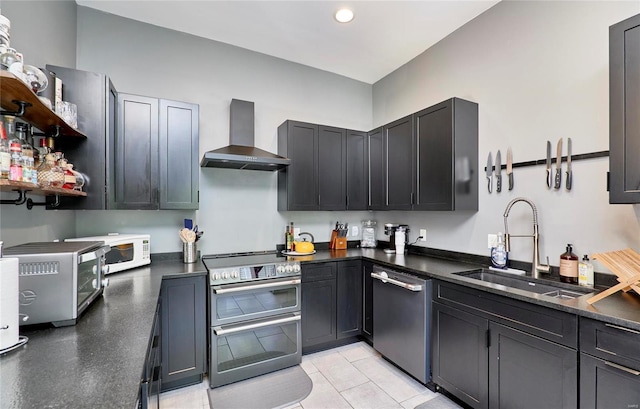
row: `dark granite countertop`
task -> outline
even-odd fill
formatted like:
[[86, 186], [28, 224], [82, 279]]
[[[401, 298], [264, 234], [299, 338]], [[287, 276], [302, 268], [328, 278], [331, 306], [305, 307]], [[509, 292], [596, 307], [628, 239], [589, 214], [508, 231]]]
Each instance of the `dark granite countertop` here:
[[[203, 263], [184, 264], [179, 260], [154, 260], [150, 266], [109, 275], [110, 283], [103, 296], [93, 304], [79, 320], [77, 325], [63, 328], [21, 329], [20, 333], [29, 337], [28, 345], [0, 357], [0, 407], [5, 408], [82, 408], [86, 407], [131, 408], [135, 405], [147, 346], [162, 279], [207, 274]], [[586, 301], [590, 294], [571, 300], [559, 300], [518, 290], [508, 290], [504, 287], [454, 275], [458, 272], [471, 270], [482, 266], [477, 263], [420, 255], [391, 256], [379, 249], [320, 250], [314, 255], [296, 258], [302, 262], [308, 263], [356, 259], [364, 259], [392, 268], [398, 268], [425, 277], [438, 279], [595, 319], [640, 330], [640, 295], [617, 293], [590, 306]]]
[[21, 327], [20, 333], [30, 339], [24, 347], [0, 356], [0, 408], [133, 408], [136, 403], [146, 350], [150, 336], [162, 279], [207, 274], [202, 263], [183, 264], [181, 260], [152, 261], [150, 266], [108, 275], [110, 282], [103, 295], [90, 306], [74, 326], [55, 328], [37, 328]]

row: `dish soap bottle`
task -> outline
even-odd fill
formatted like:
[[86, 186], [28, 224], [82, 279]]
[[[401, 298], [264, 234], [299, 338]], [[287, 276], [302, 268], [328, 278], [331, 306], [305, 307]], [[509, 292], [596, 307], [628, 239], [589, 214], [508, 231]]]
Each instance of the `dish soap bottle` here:
[[582, 262], [581, 260], [578, 267], [579, 272], [579, 276], [578, 281], [579, 285], [591, 287], [595, 286], [594, 285], [594, 269], [593, 265], [589, 261], [588, 255], [584, 254]]
[[560, 257], [560, 278], [561, 282], [574, 284], [578, 284], [578, 257], [572, 253], [572, 244], [568, 244], [565, 252]]
[[502, 231], [497, 234], [497, 242], [496, 246], [491, 248], [491, 261], [494, 267], [501, 268], [506, 268], [507, 265], [508, 255], [504, 244]]

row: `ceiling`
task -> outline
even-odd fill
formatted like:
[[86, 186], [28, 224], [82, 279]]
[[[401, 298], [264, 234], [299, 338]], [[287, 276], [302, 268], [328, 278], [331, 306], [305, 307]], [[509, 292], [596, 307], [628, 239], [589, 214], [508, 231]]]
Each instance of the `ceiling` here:
[[[497, 3], [500, 0], [388, 1], [276, 1], [150, 0], [76, 0], [77, 4], [120, 16], [222, 42], [334, 73], [372, 84], [406, 63], [466, 23]], [[355, 18], [350, 24], [337, 23], [333, 17], [334, 11], [345, 5], [354, 10]]]

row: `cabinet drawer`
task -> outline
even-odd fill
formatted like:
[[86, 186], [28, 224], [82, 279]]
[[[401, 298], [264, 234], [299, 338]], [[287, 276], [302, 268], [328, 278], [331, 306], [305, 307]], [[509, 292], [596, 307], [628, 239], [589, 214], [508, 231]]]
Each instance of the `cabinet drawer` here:
[[323, 263], [304, 265], [302, 267], [302, 282], [308, 282], [322, 280], [330, 280], [336, 278], [336, 262], [330, 262], [328, 263]]
[[434, 286], [434, 301], [453, 306], [469, 312], [483, 316], [492, 320], [557, 343], [577, 349], [577, 317], [571, 314], [529, 303], [449, 283], [437, 282]]
[[616, 325], [581, 317], [580, 322], [580, 346], [581, 351], [622, 365], [628, 366], [636, 370], [640, 370], [640, 331], [635, 330]]

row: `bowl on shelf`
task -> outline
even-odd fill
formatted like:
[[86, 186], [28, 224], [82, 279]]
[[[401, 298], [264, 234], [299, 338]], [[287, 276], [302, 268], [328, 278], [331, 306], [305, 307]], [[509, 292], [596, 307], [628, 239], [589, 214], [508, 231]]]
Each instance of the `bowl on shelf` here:
[[46, 89], [48, 85], [48, 80], [45, 74], [38, 68], [34, 66], [30, 65], [24, 65], [23, 70], [24, 75], [27, 85], [30, 86], [34, 93], [40, 92]]

